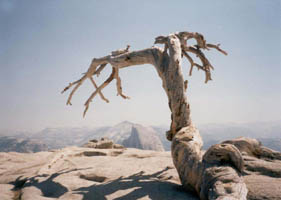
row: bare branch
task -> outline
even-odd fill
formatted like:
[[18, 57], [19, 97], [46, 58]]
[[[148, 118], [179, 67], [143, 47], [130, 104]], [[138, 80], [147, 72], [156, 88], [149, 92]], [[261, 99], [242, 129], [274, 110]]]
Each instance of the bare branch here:
[[213, 44], [207, 44], [207, 47], [211, 48], [215, 48], [216, 49], [225, 55], [228, 55], [227, 52], [219, 48], [220, 44], [215, 45]]
[[[191, 64], [191, 68], [189, 74], [190, 75], [192, 75], [192, 72], [193, 66], [196, 66], [197, 68], [202, 70], [205, 71], [206, 76], [205, 81], [206, 84], [209, 80], [212, 80], [211, 75], [210, 69], [214, 69], [212, 65], [211, 65], [209, 61], [205, 56], [200, 49], [198, 49], [191, 47], [187, 47], [182, 50], [182, 52], [187, 58]], [[185, 50], [189, 52], [191, 52], [198, 56], [201, 61], [203, 66], [199, 65], [200, 64], [194, 63], [194, 62], [190, 56], [185, 52]]]
[[69, 89], [74, 85], [78, 83], [81, 79], [78, 80], [70, 83], [69, 84], [69, 85], [63, 89], [64, 90], [60, 93], [62, 94]]
[[[210, 62], [208, 60], [200, 49], [200, 48], [209, 50], [203, 35], [199, 33], [195, 32], [196, 33], [190, 32], [180, 32], [176, 34], [175, 35], [179, 38], [181, 45], [182, 51], [182, 55], [183, 55], [188, 59], [191, 64], [191, 67], [189, 73], [190, 77], [192, 74], [193, 66], [195, 66], [199, 69], [205, 71], [206, 77], [205, 82], [206, 84], [209, 80], [213, 80], [211, 78], [211, 74], [210, 69], [214, 69]], [[191, 52], [195, 54], [201, 61], [203, 66], [200, 65], [194, 62], [193, 60], [185, 51]], [[166, 45], [168, 36], [167, 37], [161, 36], [160, 36], [155, 39], [155, 43], [164, 44]], [[188, 46], [187, 45], [187, 40], [191, 39], [193, 38], [195, 39], [197, 43], [196, 48]], [[226, 53], [218, 47], [218, 45], [211, 45], [210, 43], [209, 47], [218, 49], [220, 51]]]
[[86, 73], [82, 78], [74, 82], [69, 84], [70, 85], [66, 87], [62, 92], [62, 93], [69, 89], [74, 85], [76, 85], [72, 91], [71, 92], [68, 98], [66, 105], [72, 105], [71, 102], [72, 97], [75, 92], [81, 85], [86, 79], [87, 77]]
[[191, 65], [189, 73], [189, 76], [193, 75], [192, 74], [193, 67], [195, 64], [193, 60], [189, 55], [189, 54], [184, 51], [182, 51], [183, 55], [188, 59]]
[[93, 59], [91, 64], [87, 71], [82, 77], [82, 78], [76, 81], [71, 83], [66, 87], [64, 89], [61, 93], [63, 93], [69, 89], [74, 85], [76, 85], [72, 91], [71, 92], [68, 98], [66, 105], [72, 105], [71, 102], [72, 97], [75, 92], [82, 84], [86, 79], [91, 77], [95, 72], [98, 65], [103, 64], [99, 62], [106, 60], [108, 58], [106, 57], [99, 59]]
[[208, 66], [212, 69], [214, 69], [210, 62], [209, 61], [205, 56], [201, 50], [193, 47], [188, 47], [183, 49], [183, 50], [190, 52], [194, 54], [198, 57], [199, 57], [199, 59], [203, 62], [201, 63], [205, 66]]
[[[205, 49], [209, 50], [209, 48], [214, 48], [216, 49], [225, 55], [227, 55], [227, 52], [219, 48], [219, 43], [218, 45], [208, 44], [206, 42], [203, 35], [199, 33], [195, 32], [196, 33], [190, 32], [180, 32], [175, 35], [179, 38], [179, 39], [181, 43], [182, 53], [189, 61], [191, 63], [191, 67], [189, 73], [190, 77], [192, 74], [193, 66], [195, 66], [199, 69], [205, 71], [206, 77], [205, 82], [206, 84], [209, 80], [213, 80], [211, 78], [211, 69], [214, 70], [214, 68], [201, 50], [201, 49]], [[185, 51], [191, 52], [192, 53], [196, 55], [201, 60], [202, 64], [202, 66], [194, 62], [193, 60]], [[187, 40], [192, 39], [192, 38], [196, 40], [197, 44], [195, 46], [196, 48], [187, 45]], [[164, 40], [162, 39], [162, 41], [166, 41]]]
[[107, 64], [108, 63], [103, 63], [105, 64], [101, 64], [99, 68], [95, 71], [93, 75], [95, 75], [99, 76], [101, 72], [105, 67]]
[[[72, 97], [77, 89], [82, 85], [85, 80], [89, 78], [92, 83], [96, 89], [91, 95], [85, 104], [84, 117], [89, 107], [89, 105], [93, 98], [98, 94], [99, 94], [104, 101], [109, 102], [104, 96], [101, 91], [105, 87], [115, 78], [117, 82], [117, 91], [120, 96], [126, 99], [130, 98], [122, 94], [121, 80], [119, 76], [119, 69], [134, 65], [149, 64], [156, 65], [156, 61], [154, 56], [160, 56], [162, 52], [161, 48], [156, 47], [148, 48], [143, 50], [132, 52], [128, 52], [130, 46], [128, 45], [126, 49], [122, 50], [117, 50], [112, 53], [116, 56], [110, 55], [99, 58], [94, 58], [91, 63], [91, 64], [86, 73], [84, 73], [82, 78], [76, 81], [72, 82], [66, 87], [64, 89], [61, 93], [63, 93], [75, 85], [74, 89], [71, 92], [69, 96], [67, 101], [67, 105], [71, 105], [71, 101]], [[111, 74], [108, 78], [102, 85], [98, 87], [92, 77], [94, 75], [99, 75], [101, 71], [105, 68], [108, 63], [114, 66], [113, 70]]]
[[192, 38], [196, 40], [197, 44], [198, 47], [201, 48], [205, 49], [207, 48], [206, 44], [206, 40], [205, 40], [203, 35], [199, 33], [195, 32], [196, 33], [190, 32], [180, 32], [176, 35], [178, 36], [180, 40], [182, 45], [185, 46], [187, 46], [186, 43], [187, 40], [192, 39]]
[[[101, 91], [99, 91], [99, 94], [102, 99], [108, 103], [109, 103], [109, 100], [105, 98]], [[96, 89], [98, 88], [93, 78], [91, 77], [89, 78]]]
[[112, 72], [108, 78], [102, 85], [97, 88], [95, 92], [94, 91], [85, 103], [84, 106], [85, 104], [85, 109], [83, 115], [84, 118], [86, 114], [86, 113], [93, 98], [104, 88], [114, 79], [115, 72], [115, 68], [112, 68]]
[[190, 32], [178, 32], [180, 33], [176, 34], [179, 38], [181, 42], [181, 45], [186, 48], [187, 47], [187, 43], [186, 41], [193, 38], [195, 39], [197, 43], [196, 47], [199, 49], [201, 49], [200, 48], [209, 50], [209, 48], [214, 48], [216, 49], [225, 55], [227, 55], [227, 52], [219, 48], [220, 44], [216, 45], [212, 44], [207, 44], [205, 38], [204, 40], [204, 36], [202, 34], [195, 32], [196, 33]]
[[168, 40], [169, 39], [165, 36], [159, 36], [155, 38], [155, 40], [154, 44], [166, 44]]
[[129, 52], [130, 45], [126, 45], [128, 46], [124, 49], [119, 49], [111, 52], [112, 57], [113, 56], [116, 56]]
[[115, 68], [115, 77], [116, 81], [117, 91], [118, 92], [117, 95], [119, 95], [123, 98], [125, 99], [129, 99], [129, 97], [124, 95], [122, 92], [121, 80], [119, 74], [119, 68]]

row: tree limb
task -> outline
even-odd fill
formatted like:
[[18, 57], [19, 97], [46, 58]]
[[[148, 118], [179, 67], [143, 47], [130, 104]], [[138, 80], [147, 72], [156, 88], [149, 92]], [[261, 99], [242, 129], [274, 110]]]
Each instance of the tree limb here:
[[[134, 65], [149, 64], [156, 65], [155, 62], [156, 61], [154, 56], [159, 56], [161, 54], [162, 50], [156, 47], [154, 47], [138, 51], [132, 52], [128, 52], [128, 47], [123, 51], [119, 49], [117, 54], [114, 50], [114, 56], [110, 55], [104, 57], [98, 58], [94, 58], [90, 66], [85, 74], [79, 80], [72, 82], [66, 87], [64, 89], [61, 93], [63, 93], [75, 85], [69, 96], [67, 101], [67, 105], [72, 105], [71, 100], [74, 94], [77, 90], [83, 83], [86, 79], [90, 79], [90, 80], [96, 89], [91, 95], [88, 99], [85, 104], [85, 108], [83, 116], [87, 113], [90, 103], [95, 96], [99, 94], [104, 101], [109, 102], [109, 100], [105, 98], [101, 91], [104, 88], [114, 79], [116, 79], [117, 93], [126, 100], [130, 98], [122, 93], [121, 79], [119, 75], [119, 69]], [[108, 78], [102, 85], [98, 87], [95, 82], [92, 76], [97, 75], [97, 77], [104, 68], [105, 68], [108, 63], [113, 66], [113, 70], [111, 74]]]
[[207, 44], [207, 47], [211, 48], [215, 48], [216, 49], [225, 55], [228, 55], [227, 52], [219, 48], [220, 44], [215, 45], [213, 44]]
[[69, 84], [69, 86], [64, 89], [63, 92], [64, 92], [74, 85], [75, 85], [74, 89], [72, 90], [68, 98], [66, 105], [72, 105], [71, 102], [72, 97], [75, 92], [81, 85], [86, 79], [87, 78], [86, 73], [82, 78], [77, 81], [74, 82]]
[[105, 67], [107, 64], [108, 63], [103, 63], [105, 64], [101, 64], [99, 68], [95, 71], [93, 75], [95, 75], [99, 76], [101, 72]]
[[206, 83], [210, 80], [212, 80], [211, 76], [211, 72], [210, 71], [214, 69], [210, 62], [209, 61], [205, 56], [201, 50], [199, 49], [197, 49], [193, 47], [188, 47], [183, 49], [185, 50], [183, 51], [187, 51], [192, 53], [199, 57], [199, 58], [201, 61], [203, 66], [201, 67], [199, 67], [201, 66], [197, 64], [195, 65], [199, 68], [204, 68], [203, 69], [205, 72], [206, 76], [205, 83]]
[[[108, 103], [109, 103], [109, 100], [105, 98], [102, 92], [100, 91], [98, 92], [101, 98]], [[93, 78], [91, 77], [89, 78], [96, 89], [98, 89], [98, 87], [95, 82]]]
[[116, 68], [115, 71], [115, 77], [116, 81], [117, 91], [118, 92], [117, 95], [119, 95], [123, 98], [125, 99], [129, 99], [129, 97], [124, 95], [122, 92], [121, 80], [119, 74], [119, 68]]
[[[205, 71], [205, 83], [206, 83], [210, 80], [212, 80], [211, 75], [211, 70], [214, 70], [214, 68], [201, 50], [201, 49], [205, 49], [209, 50], [209, 48], [214, 48], [216, 49], [225, 55], [227, 55], [227, 53], [223, 50], [219, 48], [219, 43], [218, 45], [208, 44], [206, 42], [203, 35], [199, 33], [195, 32], [180, 32], [175, 34], [179, 39], [181, 44], [182, 54], [183, 55], [188, 59], [191, 65], [189, 73], [190, 77], [192, 75], [192, 71], [194, 66], [195, 66], [199, 69]], [[165, 44], [165, 47], [170, 36], [160, 36], [155, 39], [155, 43], [161, 44]], [[201, 60], [202, 64], [202, 66], [198, 64], [193, 61], [192, 57], [187, 54], [186, 51], [195, 54]], [[195, 39], [197, 43], [195, 46], [197, 48], [191, 47], [193, 46], [188, 46], [187, 41], [190, 39]]]
[[115, 68], [112, 68], [112, 72], [108, 78], [102, 85], [97, 88], [95, 92], [94, 91], [85, 103], [84, 106], [85, 104], [85, 109], [83, 115], [84, 118], [85, 116], [87, 111], [92, 100], [96, 95], [96, 94], [100, 93], [102, 89], [106, 87], [114, 78], [115, 72]]

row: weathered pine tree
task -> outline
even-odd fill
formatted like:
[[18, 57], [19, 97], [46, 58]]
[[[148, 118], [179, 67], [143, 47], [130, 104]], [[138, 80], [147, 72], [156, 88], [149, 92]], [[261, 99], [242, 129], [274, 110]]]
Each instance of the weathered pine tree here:
[[[114, 51], [109, 55], [99, 58], [94, 58], [87, 72], [78, 80], [69, 84], [62, 92], [62, 93], [74, 86], [67, 100], [67, 105], [71, 105], [71, 99], [77, 89], [82, 85], [85, 80], [90, 79], [93, 85], [96, 89], [90, 96], [85, 103], [84, 117], [91, 103], [98, 94], [104, 101], [109, 102], [103, 95], [102, 90], [116, 78], [117, 94], [126, 99], [128, 97], [122, 93], [121, 79], [118, 73], [121, 69], [135, 65], [150, 64], [154, 66], [162, 80], [162, 84], [168, 98], [169, 106], [171, 113], [171, 122], [170, 129], [167, 133], [167, 139], [172, 141], [172, 156], [174, 164], [177, 170], [182, 184], [186, 190], [197, 192], [201, 199], [237, 199], [241, 200], [246, 199], [248, 190], [244, 181], [242, 174], [244, 167], [244, 162], [242, 153], [249, 155], [271, 156], [281, 158], [280, 154], [272, 151], [261, 146], [256, 140], [247, 138], [240, 138], [212, 146], [206, 152], [202, 151], [202, 146], [203, 142], [198, 131], [191, 120], [190, 113], [190, 105], [186, 95], [187, 83], [184, 79], [182, 71], [182, 58], [186, 57], [190, 64], [190, 68], [189, 75], [192, 75], [193, 68], [197, 68], [205, 73], [205, 83], [212, 79], [211, 72], [214, 68], [203, 52], [205, 50], [215, 49], [226, 55], [228, 54], [217, 45], [207, 43], [202, 34], [191, 32], [179, 32], [164, 36], [160, 36], [155, 39], [155, 44], [163, 44], [165, 48], [153, 47], [137, 51], [129, 51], [129, 46], [125, 49]], [[112, 72], [108, 78], [98, 87], [93, 77], [98, 76], [109, 63], [112, 68]], [[191, 55], [198, 57], [201, 62], [201, 65], [195, 62]], [[188, 45], [191, 39], [196, 40], [196, 45]]]

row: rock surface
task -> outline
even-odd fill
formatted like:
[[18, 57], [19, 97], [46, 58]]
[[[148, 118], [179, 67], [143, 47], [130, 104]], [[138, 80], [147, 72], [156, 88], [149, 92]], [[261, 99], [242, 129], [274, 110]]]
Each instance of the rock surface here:
[[270, 199], [271, 200], [277, 200], [281, 199], [281, 153], [268, 148], [262, 145], [261, 142], [255, 139], [243, 137], [240, 137], [232, 140], [224, 141], [223, 144], [233, 144], [238, 148], [242, 155], [244, 163], [244, 168], [242, 173], [245, 182], [247, 186], [248, 192], [247, 199], [258, 200]]
[[0, 153], [0, 186], [1, 190], [0, 197], [1, 200], [12, 199], [31, 200], [64, 199], [87, 199], [95, 199], [99, 200], [108, 199], [155, 199], [153, 200], [176, 199], [198, 199], [197, 197], [182, 190], [177, 173], [172, 163], [170, 152], [161, 152], [133, 149], [98, 149], [78, 147], [69, 147], [52, 152], [42, 152], [30, 154], [20, 153]]
[[113, 141], [107, 138], [102, 138], [99, 140], [93, 139], [91, 140], [87, 143], [82, 146], [85, 147], [99, 149], [125, 149], [125, 147], [119, 144], [114, 144]]
[[[66, 148], [54, 151], [33, 153], [18, 153], [14, 152], [4, 153], [0, 153], [0, 200], [7, 200], [13, 199], [30, 200], [65, 199], [76, 200], [99, 199], [103, 200], [108, 199], [133, 199], [174, 200], [187, 199], [194, 200], [199, 198], [195, 195], [184, 191], [181, 187], [177, 172], [173, 165], [170, 152], [164, 152], [134, 149], [102, 149], [82, 147], [68, 147]], [[243, 153], [243, 158], [245, 162], [245, 168], [243, 172], [244, 179], [249, 190], [248, 199], [256, 200], [269, 199], [276, 200], [281, 198], [281, 161], [277, 159], [262, 156], [258, 159], [255, 154], [251, 156]], [[276, 151], [277, 158], [281, 154]], [[244, 148], [242, 152], [248, 152]]]

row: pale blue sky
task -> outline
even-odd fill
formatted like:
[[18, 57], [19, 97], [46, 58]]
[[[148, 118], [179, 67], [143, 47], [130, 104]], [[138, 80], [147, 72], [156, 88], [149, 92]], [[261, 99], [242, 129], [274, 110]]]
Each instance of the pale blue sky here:
[[[132, 67], [121, 71], [124, 93], [132, 98], [128, 101], [116, 96], [115, 82], [105, 89], [104, 94], [111, 100], [108, 105], [98, 97], [93, 101], [85, 119], [82, 118], [83, 104], [94, 88], [88, 80], [73, 98], [71, 107], [65, 105], [68, 93], [61, 96], [60, 91], [71, 81], [78, 79], [82, 73], [86, 71], [92, 58], [107, 55], [113, 50], [126, 47], [130, 43], [132, 51], [152, 46], [156, 36], [178, 31], [187, 31], [203, 33], [208, 42], [222, 45], [229, 55], [225, 56], [215, 51], [206, 53], [215, 68], [213, 75], [214, 80], [204, 85], [204, 73], [195, 71], [193, 76], [188, 78], [190, 85], [188, 94], [191, 104], [193, 122], [198, 123], [213, 123], [281, 120], [281, 0], [242, 0], [182, 1], [148, 0], [139, 1], [129, 0], [110, 1], [86, 0], [81, 1], [73, 0], [46, 1], [40, 0], [0, 0], [0, 89], [1, 93], [0, 104], [0, 129], [14, 129], [37, 130], [47, 127], [70, 126], [95, 126], [112, 125], [124, 120], [150, 125], [170, 124], [170, 115], [164, 90], [161, 87], [161, 81], [153, 67], [148, 65]], [[109, 68], [98, 80], [100, 84], [109, 73]], [[190, 65], [185, 61], [183, 67], [186, 75]]]

